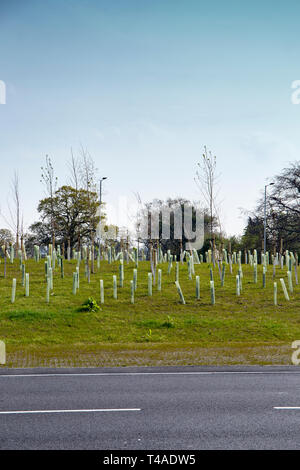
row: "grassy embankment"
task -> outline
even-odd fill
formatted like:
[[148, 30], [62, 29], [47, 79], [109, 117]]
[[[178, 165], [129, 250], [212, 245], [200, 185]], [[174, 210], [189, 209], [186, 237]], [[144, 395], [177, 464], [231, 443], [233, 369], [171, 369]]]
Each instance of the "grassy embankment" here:
[[[124, 288], [118, 288], [118, 300], [113, 299], [112, 274], [118, 274], [118, 261], [110, 265], [102, 260], [100, 271], [92, 275], [89, 284], [84, 275], [84, 262], [80, 265], [80, 291], [72, 295], [72, 274], [76, 268], [76, 261], [64, 262], [65, 277], [61, 280], [59, 267], [54, 274], [54, 288], [50, 296], [50, 303], [46, 304], [46, 285], [44, 271], [44, 259], [37, 263], [33, 260], [26, 261], [26, 270], [30, 275], [30, 297], [24, 297], [25, 289], [21, 285], [21, 275], [18, 259], [13, 264], [7, 263], [7, 277], [3, 278], [3, 259], [0, 265], [0, 338], [6, 342], [7, 354], [7, 366], [17, 367], [62, 366], [182, 365], [196, 364], [291, 364], [291, 342], [300, 338], [300, 286], [294, 286], [294, 293], [290, 295], [290, 302], [284, 299], [279, 280], [282, 276], [287, 283], [286, 269], [276, 268], [276, 279], [278, 286], [278, 306], [273, 306], [273, 290], [272, 265], [268, 267], [266, 288], [262, 288], [262, 267], [258, 265], [258, 284], [253, 283], [253, 268], [243, 265], [243, 290], [240, 297], [236, 296], [235, 287], [238, 265], [233, 265], [233, 275], [226, 266], [225, 286], [221, 287], [217, 267], [214, 271], [216, 293], [216, 305], [211, 305], [209, 285], [209, 268], [207, 264], [195, 265], [195, 273], [201, 278], [201, 300], [195, 299], [195, 278], [189, 281], [186, 263], [180, 266], [180, 282], [187, 305], [181, 305], [174, 282], [175, 272], [174, 263], [171, 274], [167, 276], [167, 264], [160, 265], [162, 272], [162, 293], [153, 286], [153, 296], [149, 298], [147, 288], [147, 274], [150, 270], [149, 262], [140, 262], [138, 269], [138, 284], [134, 304], [130, 304], [130, 281], [133, 275], [134, 263], [124, 264], [125, 272]], [[81, 305], [91, 295], [100, 303], [99, 279], [104, 279], [105, 302], [97, 313], [80, 312]], [[15, 303], [11, 304], [11, 292], [12, 278], [17, 278], [17, 290]]]

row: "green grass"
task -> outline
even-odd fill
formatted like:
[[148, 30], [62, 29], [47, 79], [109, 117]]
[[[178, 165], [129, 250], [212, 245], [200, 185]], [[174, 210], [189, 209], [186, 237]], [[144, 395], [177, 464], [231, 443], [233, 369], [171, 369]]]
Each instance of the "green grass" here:
[[[186, 264], [180, 265], [180, 283], [187, 305], [181, 305], [174, 282], [175, 266], [167, 276], [167, 264], [162, 264], [162, 293], [153, 286], [153, 297], [147, 295], [147, 274], [150, 269], [148, 262], [140, 262], [138, 269], [138, 284], [134, 304], [130, 304], [130, 281], [133, 276], [134, 263], [124, 264], [125, 278], [124, 288], [118, 288], [118, 300], [113, 299], [113, 274], [118, 274], [118, 261], [110, 265], [102, 260], [100, 270], [93, 274], [89, 284], [85, 277], [83, 261], [80, 270], [80, 289], [76, 295], [72, 295], [72, 274], [76, 268], [76, 261], [64, 262], [65, 278], [61, 280], [59, 267], [54, 274], [54, 288], [50, 296], [50, 303], [46, 304], [46, 285], [44, 273], [44, 259], [37, 263], [32, 260], [26, 261], [26, 270], [30, 275], [30, 297], [25, 297], [25, 288], [21, 286], [21, 273], [17, 259], [13, 264], [7, 263], [7, 276], [3, 277], [4, 264], [1, 259], [0, 270], [0, 338], [6, 342], [8, 366], [81, 365], [103, 365], [207, 363], [290, 363], [291, 342], [300, 338], [300, 287], [296, 285], [288, 303], [284, 298], [279, 280], [282, 276], [287, 282], [286, 269], [276, 268], [276, 279], [278, 287], [278, 306], [273, 306], [273, 290], [272, 267], [268, 267], [266, 288], [262, 289], [262, 267], [258, 266], [258, 284], [253, 284], [253, 268], [243, 265], [243, 290], [240, 297], [236, 297], [235, 288], [237, 266], [233, 265], [233, 275], [226, 266], [225, 286], [221, 287], [218, 270], [214, 270], [216, 294], [216, 303], [213, 307], [210, 300], [209, 269], [207, 264], [195, 265], [195, 273], [201, 277], [201, 300], [195, 299], [195, 278], [189, 281]], [[98, 312], [82, 312], [82, 304], [90, 297], [94, 297], [101, 308]], [[16, 303], [11, 303], [11, 284], [14, 276], [17, 280]], [[105, 303], [100, 305], [99, 279], [104, 281]]]

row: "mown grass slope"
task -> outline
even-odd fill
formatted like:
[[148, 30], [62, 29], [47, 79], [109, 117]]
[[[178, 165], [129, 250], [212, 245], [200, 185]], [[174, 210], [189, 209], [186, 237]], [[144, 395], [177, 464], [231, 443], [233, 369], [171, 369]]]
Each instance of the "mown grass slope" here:
[[[25, 290], [21, 283], [21, 273], [18, 259], [13, 264], [7, 263], [7, 275], [3, 277], [3, 259], [0, 266], [0, 338], [6, 342], [7, 352], [7, 362], [9, 366], [78, 365], [90, 366], [94, 365], [163, 364], [278, 363], [290, 363], [291, 342], [300, 338], [300, 287], [294, 284], [294, 293], [290, 295], [290, 302], [284, 299], [279, 280], [282, 276], [287, 281], [286, 269], [276, 268], [276, 279], [278, 286], [278, 306], [273, 305], [273, 291], [272, 266], [268, 267], [266, 288], [262, 288], [262, 267], [258, 266], [258, 284], [253, 283], [253, 269], [248, 265], [243, 265], [243, 289], [240, 297], [236, 297], [236, 283], [237, 265], [233, 265], [233, 273], [226, 267], [225, 284], [222, 288], [217, 267], [214, 271], [216, 304], [211, 306], [209, 280], [209, 268], [207, 264], [195, 265], [195, 274], [200, 276], [201, 288], [201, 300], [195, 299], [195, 278], [189, 281], [186, 262], [180, 266], [180, 282], [187, 305], [181, 305], [174, 283], [175, 273], [174, 264], [171, 274], [167, 275], [167, 264], [162, 264], [162, 292], [153, 285], [153, 297], [148, 297], [147, 274], [150, 270], [149, 262], [140, 262], [138, 268], [138, 284], [134, 304], [130, 304], [130, 281], [133, 276], [134, 263], [124, 264], [125, 277], [124, 288], [118, 288], [118, 300], [113, 299], [112, 275], [118, 273], [119, 262], [110, 264], [101, 260], [101, 267], [90, 277], [90, 284], [84, 274], [84, 262], [80, 268], [80, 288], [76, 295], [72, 294], [72, 274], [76, 268], [76, 261], [64, 262], [65, 277], [61, 280], [60, 269], [56, 268], [54, 275], [54, 288], [50, 296], [50, 302], [46, 304], [46, 288], [44, 260], [37, 263], [33, 260], [26, 260], [26, 271], [30, 276], [30, 297], [25, 297]], [[99, 279], [104, 281], [105, 301], [98, 312], [83, 312], [80, 308], [86, 299], [92, 295], [100, 305]], [[17, 278], [17, 289], [15, 303], [11, 304], [11, 287], [13, 278]]]

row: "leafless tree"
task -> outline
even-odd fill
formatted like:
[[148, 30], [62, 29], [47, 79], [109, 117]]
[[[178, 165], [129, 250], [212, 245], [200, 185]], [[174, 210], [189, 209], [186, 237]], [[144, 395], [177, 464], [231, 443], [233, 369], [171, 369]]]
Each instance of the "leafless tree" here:
[[92, 191], [96, 191], [96, 176], [98, 171], [96, 167], [93, 159], [89, 152], [81, 145], [79, 156], [80, 159], [79, 164], [79, 172], [80, 182], [83, 188], [88, 192]]
[[53, 166], [50, 157], [46, 154], [46, 163], [44, 167], [41, 167], [42, 172], [41, 177], [41, 181], [44, 185], [46, 190], [47, 197], [49, 197], [51, 206], [51, 215], [50, 219], [52, 235], [52, 241], [53, 249], [55, 246], [55, 229], [54, 206], [54, 198], [55, 192], [57, 188], [57, 183], [58, 179], [55, 175]]
[[10, 217], [6, 217], [3, 213], [1, 214], [4, 220], [9, 227], [15, 235], [15, 239], [16, 249], [17, 251], [19, 248], [19, 244], [21, 225], [21, 215], [20, 202], [20, 198], [19, 181], [18, 174], [15, 170], [13, 177], [11, 181], [11, 187], [12, 205], [8, 200], [7, 205], [9, 216]]
[[[97, 192], [96, 177], [98, 171], [96, 167], [93, 159], [87, 149], [86, 149], [81, 145], [80, 151], [79, 170], [80, 182], [83, 187], [87, 192], [88, 196], [88, 201], [90, 201], [89, 196], [90, 192]], [[92, 255], [91, 272], [94, 273], [94, 244], [96, 233], [97, 221], [96, 223], [97, 217], [90, 221], [91, 227], [90, 236]]]
[[12, 180], [12, 184], [13, 206], [13, 210], [9, 207], [10, 214], [14, 227], [16, 242], [16, 250], [18, 251], [19, 247], [20, 225], [21, 220], [20, 211], [20, 201], [19, 180], [18, 175], [16, 171], [15, 170], [14, 175]]
[[201, 161], [197, 163], [198, 167], [196, 174], [195, 181], [204, 199], [204, 201], [209, 210], [210, 222], [210, 236], [212, 248], [214, 251], [214, 245], [213, 226], [214, 216], [218, 221], [221, 234], [221, 224], [219, 215], [218, 204], [218, 182], [219, 176], [216, 171], [217, 171], [217, 163], [216, 156], [213, 156], [211, 151], [207, 150], [205, 145]]
[[71, 186], [75, 188], [77, 192], [79, 188], [80, 170], [79, 162], [78, 158], [74, 157], [73, 150], [71, 147], [71, 159], [68, 163], [70, 174], [70, 178], [69, 178]]

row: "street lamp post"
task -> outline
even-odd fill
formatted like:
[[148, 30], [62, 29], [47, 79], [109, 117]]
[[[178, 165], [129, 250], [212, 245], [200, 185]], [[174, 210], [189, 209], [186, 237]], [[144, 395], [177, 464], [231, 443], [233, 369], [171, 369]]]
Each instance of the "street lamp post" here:
[[101, 213], [102, 195], [102, 182], [107, 179], [107, 177], [103, 177], [100, 179], [99, 186], [99, 214], [100, 218], [99, 223], [99, 249], [100, 249], [101, 231]]
[[267, 185], [265, 185], [264, 200], [264, 256], [266, 253], [266, 214], [267, 196], [267, 187], [273, 185], [274, 185], [274, 183], [270, 183]]

